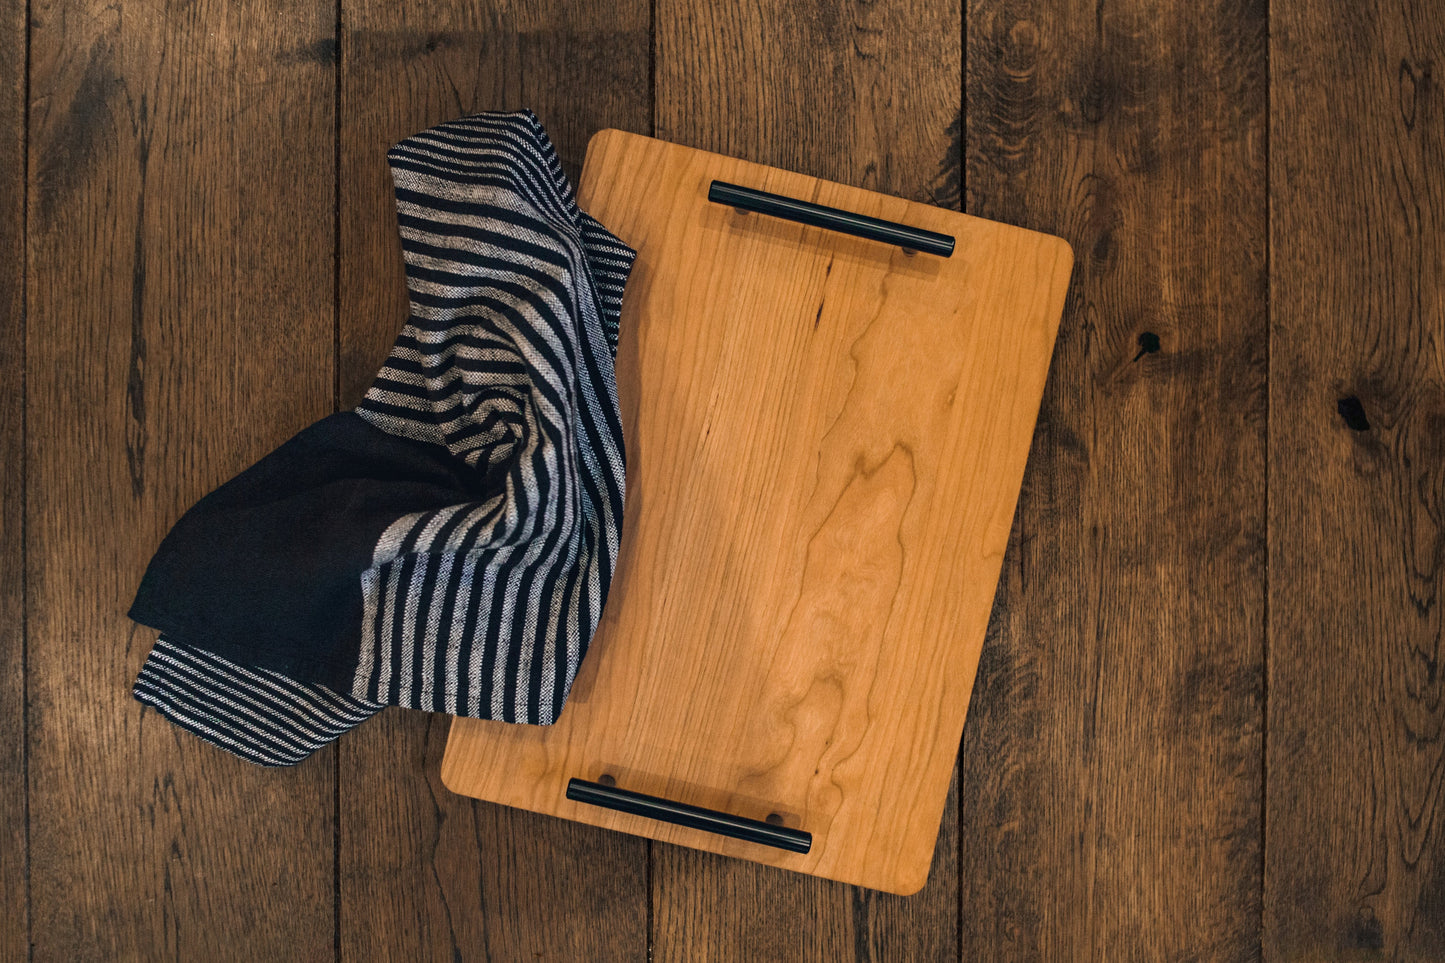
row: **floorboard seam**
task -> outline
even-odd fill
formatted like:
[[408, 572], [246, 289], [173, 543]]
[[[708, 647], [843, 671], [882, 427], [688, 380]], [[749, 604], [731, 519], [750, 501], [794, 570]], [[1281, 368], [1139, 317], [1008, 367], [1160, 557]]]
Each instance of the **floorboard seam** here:
[[1264, 343], [1265, 381], [1265, 433], [1263, 474], [1265, 495], [1264, 518], [1265, 553], [1264, 558], [1263, 623], [1261, 653], [1261, 710], [1259, 878], [1259, 906], [1256, 959], [1263, 960], [1265, 939], [1268, 812], [1268, 770], [1271, 597], [1270, 557], [1272, 548], [1270, 466], [1272, 451], [1272, 392], [1273, 276], [1272, 254], [1273, 248], [1272, 219], [1273, 211], [1272, 174], [1272, 109], [1273, 87], [1271, 45], [1273, 2], [1266, 0], [1264, 139], [1264, 160], [1266, 203], [1265, 247], [1266, 311], [1266, 327]]
[[650, 0], [649, 7], [649, 102], [649, 111], [650, 125], [649, 136], [657, 136], [657, 124], [658, 104], [656, 91], [657, 83], [657, 19], [656, 10], [657, 0]]
[[653, 963], [655, 949], [654, 916], [653, 906], [654, 902], [653, 887], [653, 843], [648, 839], [645, 843], [646, 848], [645, 871], [646, 917], [646, 956], [648, 963]]
[[24, 861], [26, 960], [34, 960], [34, 942], [31, 875], [32, 855], [31, 851], [29, 686], [28, 653], [28, 404], [28, 321], [30, 160], [29, 156], [31, 88], [32, 3], [28, 0], [23, 7], [25, 16], [21, 118], [22, 181], [21, 216], [21, 268], [19, 354], [19, 375], [21, 400], [19, 469], [20, 477], [20, 645], [22, 688], [21, 692], [23, 817], [25, 846]]
[[[333, 112], [333, 393], [333, 412], [340, 411], [341, 351], [340, 346], [341, 229], [341, 182], [342, 72], [342, 0], [336, 0], [334, 30], [333, 82], [334, 89]], [[342, 962], [341, 918], [342, 914], [341, 859], [341, 806], [342, 750], [338, 746], [333, 752], [333, 948], [335, 963]]]

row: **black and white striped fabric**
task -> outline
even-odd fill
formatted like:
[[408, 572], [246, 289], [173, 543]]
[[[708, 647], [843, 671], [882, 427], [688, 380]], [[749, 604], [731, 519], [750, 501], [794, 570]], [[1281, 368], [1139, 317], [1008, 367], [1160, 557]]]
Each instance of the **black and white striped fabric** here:
[[618, 553], [624, 495], [624, 449], [613, 366], [622, 296], [635, 253], [579, 208], [549, 140], [534, 114], [525, 112], [471, 116], [412, 136], [389, 151], [410, 297], [410, 317], [373, 386], [356, 409], [323, 419], [196, 504], [169, 533], [142, 580], [131, 617], [162, 632], [136, 683], [134, 695], [177, 724], [253, 762], [292, 764], [385, 706], [394, 705], [518, 723], [549, 724], [557, 718], [601, 615]]
[[372, 716], [382, 706], [337, 693], [318, 685], [302, 685], [282, 673], [261, 668], [249, 669], [192, 646], [180, 646], [162, 636], [157, 640], [134, 687], [135, 697], [178, 725], [253, 762], [269, 766], [292, 765]]

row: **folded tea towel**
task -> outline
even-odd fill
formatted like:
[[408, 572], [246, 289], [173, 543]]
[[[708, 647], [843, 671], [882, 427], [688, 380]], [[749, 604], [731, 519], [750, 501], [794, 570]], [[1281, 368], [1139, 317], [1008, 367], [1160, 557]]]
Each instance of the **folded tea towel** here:
[[598, 622], [615, 565], [623, 510], [624, 450], [613, 367], [622, 294], [635, 253], [579, 208], [546, 133], [532, 112], [478, 114], [410, 136], [388, 152], [410, 295], [410, 316], [381, 372], [358, 408], [320, 420], [196, 503], [166, 536], [143, 577], [129, 616], [161, 632], [134, 685], [134, 696], [191, 733], [265, 766], [294, 764], [388, 704], [530, 725], [554, 722]]

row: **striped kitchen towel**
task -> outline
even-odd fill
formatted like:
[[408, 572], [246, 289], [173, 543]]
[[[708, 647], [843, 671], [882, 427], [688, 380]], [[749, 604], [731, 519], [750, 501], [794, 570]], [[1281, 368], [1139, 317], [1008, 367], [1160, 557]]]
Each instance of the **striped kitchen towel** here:
[[130, 617], [161, 632], [134, 685], [134, 696], [176, 724], [252, 762], [292, 765], [389, 704], [530, 725], [555, 721], [600, 618], [617, 557], [623, 511], [624, 449], [614, 373], [621, 299], [635, 253], [580, 209], [545, 131], [532, 112], [477, 114], [409, 137], [388, 152], [410, 295], [410, 316], [377, 380], [357, 408], [319, 421], [195, 504], [166, 536], [143, 577]]

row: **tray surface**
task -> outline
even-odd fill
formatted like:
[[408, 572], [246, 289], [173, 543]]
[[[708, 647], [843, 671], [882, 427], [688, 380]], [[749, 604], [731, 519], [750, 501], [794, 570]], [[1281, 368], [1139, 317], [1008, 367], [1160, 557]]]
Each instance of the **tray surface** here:
[[[610, 129], [593, 137], [578, 190], [581, 206], [639, 252], [625, 298], [617, 371], [627, 445], [627, 496], [622, 549], [603, 620], [558, 723], [536, 728], [457, 718], [442, 763], [442, 781], [457, 793], [895, 893], [914, 893], [926, 880], [1064, 300], [1073, 254], [1061, 238]], [[955, 236], [954, 256], [944, 259], [708, 202], [713, 178]], [[802, 855], [565, 799], [568, 779], [605, 776], [626, 789], [808, 831], [812, 850]]]

